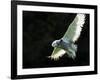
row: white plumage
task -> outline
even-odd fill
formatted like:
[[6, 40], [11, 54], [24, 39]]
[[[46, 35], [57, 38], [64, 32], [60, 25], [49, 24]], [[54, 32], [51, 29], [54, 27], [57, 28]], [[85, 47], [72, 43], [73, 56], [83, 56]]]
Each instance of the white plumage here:
[[[66, 31], [64, 35], [61, 39], [65, 42], [67, 42], [69, 40], [73, 42], [74, 44], [76, 40], [77, 41], [81, 33], [83, 25], [84, 25], [85, 21], [85, 14], [77, 14], [75, 18], [69, 26], [67, 31]], [[52, 44], [54, 48], [53, 52], [52, 52], [51, 56], [48, 57], [55, 60], [59, 60], [59, 58], [63, 56], [63, 55], [67, 53], [68, 57], [70, 57], [74, 59], [76, 56], [76, 55], [75, 51], [69, 48], [68, 47], [68, 51], [61, 48], [55, 47], [58, 45], [56, 43], [60, 42], [58, 41], [60, 40], [55, 40]]]
[[53, 53], [57, 52], [56, 53], [58, 54], [52, 54], [52, 55], [47, 58], [50, 58], [55, 60], [59, 60], [59, 58], [63, 56], [66, 52], [64, 49], [56, 48], [54, 48]]
[[77, 14], [75, 18], [71, 24], [70, 25], [67, 31], [63, 37], [64, 41], [66, 41], [66, 37], [74, 42], [78, 40], [79, 37], [82, 30], [83, 25], [85, 22], [85, 14]]

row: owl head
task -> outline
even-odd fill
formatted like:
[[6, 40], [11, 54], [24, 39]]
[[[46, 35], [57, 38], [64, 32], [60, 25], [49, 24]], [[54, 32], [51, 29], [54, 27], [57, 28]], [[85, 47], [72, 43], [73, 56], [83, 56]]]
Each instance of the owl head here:
[[61, 40], [56, 40], [52, 42], [52, 47], [57, 47], [59, 44]]

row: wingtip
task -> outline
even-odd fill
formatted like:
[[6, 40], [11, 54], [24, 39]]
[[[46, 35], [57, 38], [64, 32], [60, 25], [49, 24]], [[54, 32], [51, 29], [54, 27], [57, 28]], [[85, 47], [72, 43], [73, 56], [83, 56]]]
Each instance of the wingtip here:
[[48, 56], [46, 57], [52, 60], [57, 61], [59, 60], [59, 58], [55, 58], [51, 56]]

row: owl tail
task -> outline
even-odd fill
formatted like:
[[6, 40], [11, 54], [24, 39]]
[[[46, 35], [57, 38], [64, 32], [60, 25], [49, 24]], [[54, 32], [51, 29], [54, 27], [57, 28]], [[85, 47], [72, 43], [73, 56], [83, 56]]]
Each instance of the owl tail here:
[[72, 45], [71, 43], [71, 46], [67, 48], [66, 52], [67, 52], [68, 57], [74, 59], [76, 58], [77, 46], [76, 44], [75, 46], [74, 42]]

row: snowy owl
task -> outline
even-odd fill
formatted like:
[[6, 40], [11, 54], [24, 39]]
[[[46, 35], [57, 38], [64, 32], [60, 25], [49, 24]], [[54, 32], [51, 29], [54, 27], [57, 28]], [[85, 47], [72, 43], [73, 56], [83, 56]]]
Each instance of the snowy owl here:
[[81, 33], [83, 25], [84, 25], [85, 21], [85, 14], [77, 14], [75, 18], [69, 26], [67, 31], [66, 31], [64, 35], [61, 39], [53, 41], [52, 46], [53, 48], [54, 46], [54, 49], [51, 55], [51, 56], [48, 57], [55, 60], [59, 60], [59, 58], [63, 56], [65, 54], [67, 54], [69, 58], [75, 59], [77, 50], [77, 45], [75, 43], [78, 39]]

